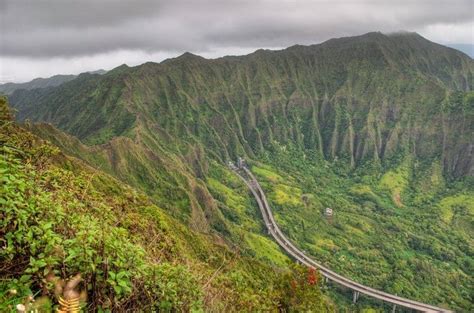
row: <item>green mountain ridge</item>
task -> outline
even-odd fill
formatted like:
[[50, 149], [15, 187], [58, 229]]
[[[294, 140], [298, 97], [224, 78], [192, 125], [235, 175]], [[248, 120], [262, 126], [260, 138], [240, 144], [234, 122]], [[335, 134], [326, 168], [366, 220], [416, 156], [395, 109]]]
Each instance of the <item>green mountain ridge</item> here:
[[24, 89], [29, 90], [39, 88], [55, 87], [65, 82], [72, 80], [77, 76], [74, 75], [55, 75], [48, 78], [36, 78], [31, 81], [23, 83], [15, 83], [11, 82], [3, 84], [0, 84], [0, 93], [6, 95], [10, 95], [16, 90], [20, 89]]
[[[101, 77], [86, 77], [52, 90], [33, 92], [19, 91], [10, 97], [12, 104], [18, 111], [18, 118], [49, 122], [89, 143], [102, 143], [115, 136], [124, 135], [139, 128], [152, 128], [157, 126], [163, 141], [168, 135], [181, 141], [205, 143], [222, 161], [243, 153], [254, 157], [274, 141], [295, 144], [305, 149], [313, 149], [327, 158], [348, 157], [353, 166], [366, 159], [384, 159], [403, 149], [416, 151], [424, 158], [443, 154], [446, 172], [457, 177], [472, 172], [472, 159], [458, 158], [438, 147], [447, 145], [446, 140], [454, 130], [463, 133], [471, 131], [463, 121], [466, 116], [452, 112], [447, 115], [442, 106], [451, 91], [470, 91], [473, 86], [472, 72], [473, 60], [457, 51], [434, 44], [417, 35], [409, 34], [387, 36], [379, 33], [370, 33], [364, 36], [330, 40], [322, 44], [308, 47], [296, 46], [280, 51], [258, 51], [248, 56], [209, 60], [189, 54], [157, 64], [149, 63], [134, 68], [120, 67]], [[458, 138], [454, 148], [461, 156], [468, 149], [470, 138]], [[429, 118], [436, 122], [427, 128], [421, 121]], [[421, 126], [420, 134], [412, 128]], [[100, 102], [101, 112], [94, 111]], [[418, 102], [430, 104], [426, 107], [420, 106]], [[424, 147], [430, 141], [437, 144]]]
[[[158, 63], [148, 63], [135, 67], [121, 66], [100, 77], [82, 76], [58, 87], [31, 91], [17, 90], [9, 98], [19, 120], [34, 133], [51, 141], [67, 153], [82, 159], [145, 193], [160, 207], [195, 230], [216, 236], [265, 262], [282, 264], [284, 256], [263, 233], [259, 215], [244, 188], [237, 188], [232, 173], [224, 166], [228, 161], [244, 155], [262, 181], [279, 224], [294, 242], [338, 272], [374, 287], [415, 299], [469, 312], [473, 302], [468, 290], [472, 286], [473, 228], [472, 194], [474, 125], [473, 60], [461, 52], [432, 43], [416, 34], [392, 34], [370, 33], [362, 36], [334, 39], [314, 46], [295, 46], [279, 51], [259, 50], [249, 55], [208, 60], [190, 53]], [[324, 207], [333, 207], [336, 213], [332, 223], [322, 215]], [[338, 294], [331, 293], [338, 303], [344, 305]], [[423, 286], [416, 284], [417, 274], [422, 277]]]
[[[55, 87], [60, 85], [65, 82], [75, 79], [78, 75], [56, 75], [46, 78], [36, 78], [28, 82], [20, 83], [9, 82], [9, 83], [0, 84], [0, 94], [8, 95], [12, 94], [16, 90], [24, 89], [26, 90], [30, 90], [34, 89], [41, 88]], [[106, 73], [106, 71], [101, 69], [102, 70], [92, 71], [86, 73], [101, 75]]]

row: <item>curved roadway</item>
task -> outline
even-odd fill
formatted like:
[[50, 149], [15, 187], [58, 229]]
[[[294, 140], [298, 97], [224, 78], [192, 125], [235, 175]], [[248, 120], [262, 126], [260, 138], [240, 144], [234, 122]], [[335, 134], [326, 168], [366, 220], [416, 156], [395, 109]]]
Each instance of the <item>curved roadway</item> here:
[[[265, 223], [269, 232], [276, 241], [288, 254], [301, 263], [309, 267], [317, 268], [324, 277], [352, 290], [392, 304], [423, 312], [452, 312], [452, 311], [427, 304], [397, 296], [374, 289], [358, 283], [342, 276], [334, 272], [313, 260], [292, 244], [290, 240], [282, 233], [274, 219], [272, 212], [263, 191], [255, 177], [246, 167], [242, 167], [243, 172], [248, 176], [248, 180], [235, 169], [236, 174], [242, 179], [251, 191], [255, 198], [261, 211]], [[358, 294], [356, 294], [354, 299], [358, 299]]]

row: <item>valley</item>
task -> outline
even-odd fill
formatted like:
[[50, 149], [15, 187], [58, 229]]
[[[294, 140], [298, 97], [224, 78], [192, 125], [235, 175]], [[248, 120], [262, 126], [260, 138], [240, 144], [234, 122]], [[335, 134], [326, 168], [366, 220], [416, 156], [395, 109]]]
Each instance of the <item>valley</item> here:
[[[395, 310], [397, 305], [407, 308], [424, 312], [453, 312], [448, 310], [389, 294], [374, 289], [357, 283], [334, 272], [310, 258], [290, 241], [286, 237], [281, 231], [275, 221], [264, 192], [255, 177], [245, 164], [240, 164], [236, 167], [231, 165], [232, 168], [236, 173], [247, 185], [256, 199], [266, 226], [268, 231], [279, 245], [287, 254], [292, 256], [297, 262], [311, 268], [318, 269], [322, 275], [326, 278], [326, 282], [331, 281], [351, 290], [353, 293], [353, 303], [355, 304], [360, 296], [360, 294], [367, 295], [376, 299], [381, 300], [393, 305], [393, 310]], [[326, 216], [332, 217], [332, 214], [326, 214]], [[328, 212], [332, 212], [327, 209]]]

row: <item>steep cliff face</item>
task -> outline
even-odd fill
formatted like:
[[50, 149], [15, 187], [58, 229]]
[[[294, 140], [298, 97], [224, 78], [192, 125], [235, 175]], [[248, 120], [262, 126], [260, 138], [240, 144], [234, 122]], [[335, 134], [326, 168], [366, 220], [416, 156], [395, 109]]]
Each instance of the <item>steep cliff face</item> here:
[[280, 51], [259, 51], [247, 56], [209, 60], [187, 53], [159, 64], [149, 63], [133, 68], [122, 66], [101, 77], [86, 75], [54, 89], [16, 92], [11, 97], [11, 101], [18, 110], [18, 118], [49, 122], [90, 144], [107, 142], [114, 137], [124, 135], [136, 141], [144, 140], [143, 133], [151, 137], [159, 144], [180, 152], [192, 145], [204, 146], [210, 155], [223, 161], [242, 154], [252, 157], [266, 150], [274, 144], [293, 145], [329, 159], [344, 158], [354, 167], [366, 160], [383, 160], [401, 153], [412, 153], [421, 158], [442, 158], [446, 174], [456, 177], [473, 174], [472, 140], [473, 98], [463, 95], [473, 89], [474, 63], [469, 57], [455, 50], [432, 43], [416, 34], [385, 35], [378, 33], [370, 33], [363, 36], [330, 40], [322, 44], [311, 46], [296, 46]]

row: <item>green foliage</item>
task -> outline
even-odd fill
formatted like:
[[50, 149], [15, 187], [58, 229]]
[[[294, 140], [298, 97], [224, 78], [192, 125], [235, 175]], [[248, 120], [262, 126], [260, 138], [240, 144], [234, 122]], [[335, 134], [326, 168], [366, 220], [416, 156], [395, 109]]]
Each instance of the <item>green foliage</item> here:
[[264, 167], [263, 166], [261, 167], [253, 166], [252, 169], [253, 172], [257, 175], [264, 177], [268, 180], [272, 182], [272, 183], [276, 183], [284, 181], [283, 177], [282, 177], [276, 173], [268, 166]]
[[[272, 182], [271, 176], [256, 172], [282, 229], [296, 244], [335, 271], [364, 284], [406, 297], [462, 311], [472, 311], [472, 300], [469, 294], [470, 286], [474, 283], [472, 279], [473, 227], [472, 211], [473, 193], [468, 180], [454, 183], [446, 182], [440, 172], [439, 160], [419, 160], [415, 163], [409, 158], [402, 162], [384, 163], [385, 173], [373, 172], [364, 168], [342, 175], [339, 167], [309, 160], [288, 149], [279, 152], [268, 158], [274, 172], [293, 190], [301, 190], [307, 199], [304, 204], [296, 205], [282, 204], [275, 191], [279, 189], [279, 183]], [[329, 218], [323, 215], [323, 207], [331, 207], [335, 214]], [[331, 296], [340, 305], [349, 304], [331, 291]], [[359, 307], [375, 305], [362, 299]], [[401, 197], [393, 197], [393, 190]], [[403, 200], [403, 206], [399, 206], [398, 200]]]
[[[112, 223], [111, 212], [113, 208], [106, 204], [104, 197], [93, 188], [84, 174], [77, 176], [68, 171], [54, 167], [42, 168], [44, 164], [23, 163], [17, 151], [4, 145], [0, 152], [0, 171], [2, 175], [1, 193], [2, 215], [0, 227], [5, 246], [0, 256], [3, 261], [2, 276], [6, 278], [13, 278], [14, 273], [22, 273], [18, 281], [18, 287], [22, 289], [49, 288], [44, 279], [51, 272], [66, 277], [76, 273], [81, 273], [84, 279], [85, 288], [89, 291], [95, 293], [95, 301], [108, 299], [113, 301], [115, 307], [128, 297], [141, 281], [145, 281], [146, 273], [150, 271], [150, 265], [146, 264], [145, 251], [131, 240], [129, 231]], [[34, 148], [26, 152], [35, 157], [40, 149]], [[54, 157], [41, 153], [41, 159]], [[180, 303], [173, 303], [177, 308]]]
[[265, 260], [269, 263], [277, 264], [281, 266], [285, 266], [291, 261], [286, 255], [282, 254], [278, 246], [275, 242], [268, 238], [257, 234], [250, 233], [247, 236], [246, 240], [251, 250], [255, 252], [256, 257], [260, 259]]
[[160, 300], [159, 301], [154, 309], [162, 311], [171, 311], [174, 309], [179, 308], [184, 311], [191, 311], [195, 312], [200, 311], [203, 305], [203, 292], [201, 289], [192, 287], [198, 285], [198, 281], [188, 269], [181, 265], [173, 265], [168, 263], [164, 263], [154, 267], [151, 275], [154, 277], [153, 284], [146, 286], [148, 288], [147, 292], [151, 294], [159, 295]]
[[[280, 283], [285, 267], [283, 255], [269, 239], [261, 238], [257, 248], [264, 247], [262, 259], [280, 257], [279, 268], [240, 255], [221, 245], [216, 245], [211, 238], [195, 232], [166, 214], [147, 197], [111, 177], [61, 153], [56, 147], [40, 139], [13, 123], [4, 99], [0, 99], [1, 124], [0, 133], [0, 205], [0, 240], [3, 248], [0, 252], [0, 311], [11, 311], [16, 304], [29, 302], [29, 297], [36, 298], [31, 308], [51, 311], [57, 307], [54, 281], [50, 280], [51, 275], [65, 280], [79, 273], [83, 276], [79, 288], [88, 295], [84, 309], [104, 311], [215, 311], [259, 311], [276, 309], [287, 291]], [[227, 187], [214, 183], [217, 191], [227, 197], [222, 201], [237, 206], [246, 197], [240, 196]], [[238, 181], [230, 174], [226, 183], [234, 184]], [[324, 302], [323, 298], [315, 298], [316, 303]]]
[[276, 184], [274, 188], [274, 195], [275, 201], [278, 205], [295, 206], [300, 206], [302, 205], [301, 196], [302, 196], [301, 191], [299, 188], [291, 187], [287, 185], [281, 184]]
[[457, 194], [455, 195], [446, 197], [442, 199], [439, 203], [440, 213], [442, 221], [448, 224], [452, 224], [456, 220], [460, 219], [465, 221], [465, 226], [466, 231], [473, 233], [474, 230], [472, 226], [474, 226], [474, 195], [470, 194]]
[[407, 187], [410, 176], [410, 170], [411, 168], [410, 159], [404, 161], [400, 166], [393, 170], [386, 172], [382, 177], [380, 183], [380, 188], [390, 191], [393, 200], [395, 204], [399, 207], [403, 205], [402, 200], [402, 194]]

